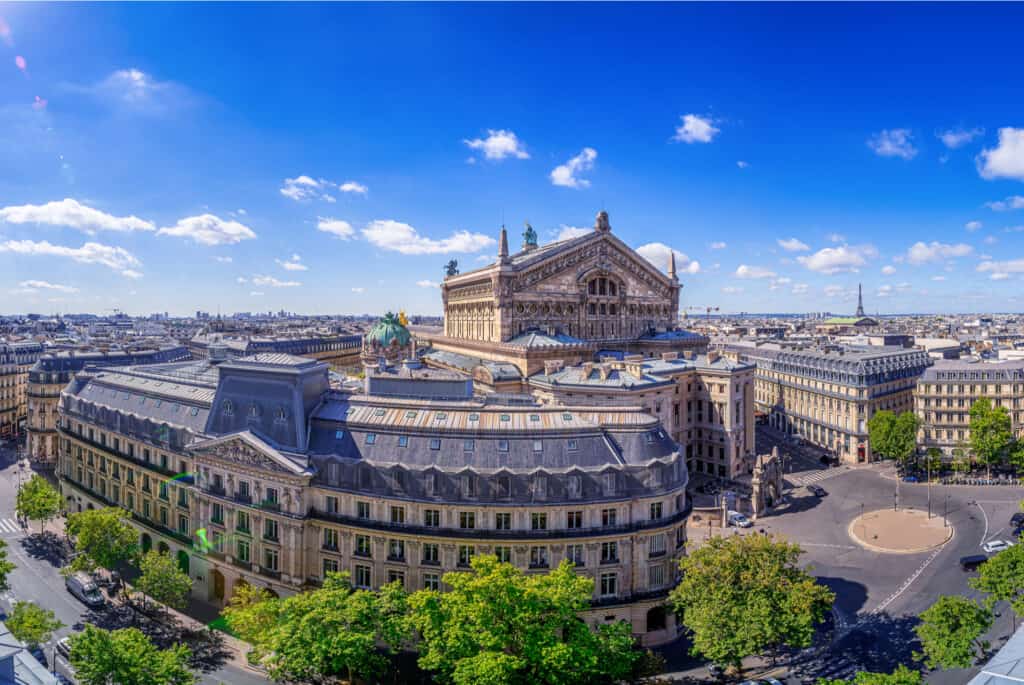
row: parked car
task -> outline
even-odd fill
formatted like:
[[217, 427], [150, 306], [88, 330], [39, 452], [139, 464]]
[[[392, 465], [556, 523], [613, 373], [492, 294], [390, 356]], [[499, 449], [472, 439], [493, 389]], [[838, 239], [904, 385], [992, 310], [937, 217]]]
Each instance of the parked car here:
[[1010, 525], [1019, 528], [1024, 526], [1024, 512], [1019, 512], [1012, 515], [1010, 519]]
[[70, 637], [64, 637], [55, 643], [55, 650], [57, 654], [65, 660], [70, 661]]
[[758, 681], [760, 685], [783, 685], [782, 682], [772, 677], [767, 677], [761, 679]]
[[106, 602], [100, 593], [97, 585], [89, 575], [83, 572], [76, 572], [66, 578], [66, 586], [70, 593], [85, 604], [91, 608], [95, 608], [103, 606]]
[[807, 486], [807, 490], [815, 496], [820, 498], [825, 496], [829, 493], [820, 486], [815, 484]]
[[740, 513], [735, 511], [728, 511], [728, 521], [729, 525], [742, 528], [748, 528], [753, 526], [752, 522], [747, 517]]
[[1003, 540], [990, 540], [982, 545], [982, 549], [989, 554], [994, 554], [1005, 550], [1014, 545], [1014, 542]]
[[988, 556], [981, 554], [964, 556], [960, 558], [959, 562], [962, 568], [966, 573], [977, 569], [982, 564], [988, 560]]
[[717, 681], [723, 679], [725, 674], [723, 668], [717, 664], [713, 663], [709, 663], [707, 666], [708, 673], [711, 678]]
[[918, 476], [914, 475], [906, 475], [901, 479], [905, 482], [911, 483], [915, 483], [919, 482]]

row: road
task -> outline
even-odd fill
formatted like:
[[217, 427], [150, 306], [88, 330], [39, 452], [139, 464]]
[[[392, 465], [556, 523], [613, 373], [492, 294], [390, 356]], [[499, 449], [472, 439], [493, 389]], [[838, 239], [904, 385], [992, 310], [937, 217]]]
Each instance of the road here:
[[[52, 611], [65, 627], [56, 632], [51, 642], [43, 646], [43, 653], [48, 662], [55, 665], [58, 672], [66, 675], [66, 665], [58, 656], [58, 663], [54, 663], [53, 644], [62, 637], [83, 629], [86, 622], [103, 625], [113, 618], [112, 613], [107, 614], [92, 612], [70, 595], [64, 585], [64, 578], [59, 574], [60, 563], [49, 550], [50, 546], [40, 546], [38, 536], [28, 534], [18, 526], [15, 513], [15, 499], [19, 478], [19, 471], [13, 451], [6, 447], [0, 447], [0, 536], [7, 544], [8, 558], [18, 566], [8, 578], [9, 589], [0, 596], [0, 609], [6, 614], [14, 601], [29, 601]], [[206, 685], [225, 683], [232, 685], [266, 685], [269, 681], [253, 672], [229, 663], [213, 671], [202, 674], [200, 682]], [[31, 473], [27, 468], [21, 477], [30, 477]]]

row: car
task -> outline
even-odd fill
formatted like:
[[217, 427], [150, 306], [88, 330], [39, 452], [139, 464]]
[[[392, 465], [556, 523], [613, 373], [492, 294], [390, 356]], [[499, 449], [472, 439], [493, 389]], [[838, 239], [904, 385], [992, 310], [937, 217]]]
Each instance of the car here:
[[767, 678], [762, 678], [758, 681], [760, 685], [783, 685], [782, 682], [772, 677], [765, 677]]
[[96, 608], [104, 606], [106, 602], [100, 593], [98, 587], [90, 575], [83, 572], [76, 572], [65, 579], [66, 586], [69, 592], [78, 599], [91, 608]]
[[725, 673], [723, 667], [717, 664], [713, 663], [708, 663], [707, 668], [708, 674], [715, 680], [720, 680], [724, 677]]
[[982, 545], [982, 549], [989, 554], [994, 554], [1005, 550], [1014, 545], [1014, 542], [1003, 540], [990, 540]]
[[1010, 519], [1010, 525], [1019, 528], [1024, 526], [1024, 512], [1019, 512], [1012, 515]]
[[981, 554], [977, 554], [973, 555], [968, 555], [960, 558], [959, 562], [962, 568], [966, 573], [977, 569], [982, 564], [988, 560], [988, 556]]
[[735, 511], [729, 511], [727, 515], [728, 517], [728, 524], [735, 527], [744, 528], [749, 528], [753, 526], [753, 524], [747, 517], [740, 513]]
[[907, 475], [902, 478], [903, 482], [913, 483], [917, 483], [919, 479], [918, 478], [917, 476], [913, 475]]
[[814, 484], [807, 486], [807, 490], [815, 496], [820, 498], [826, 496], [827, 492], [820, 486]]

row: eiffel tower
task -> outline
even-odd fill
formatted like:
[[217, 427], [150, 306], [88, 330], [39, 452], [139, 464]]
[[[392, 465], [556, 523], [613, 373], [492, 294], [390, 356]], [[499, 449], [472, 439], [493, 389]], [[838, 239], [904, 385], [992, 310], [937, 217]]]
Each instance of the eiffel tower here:
[[861, 284], [858, 284], [858, 305], [856, 311], [856, 317], [864, 317], [865, 315], [863, 306], [862, 293], [862, 288]]

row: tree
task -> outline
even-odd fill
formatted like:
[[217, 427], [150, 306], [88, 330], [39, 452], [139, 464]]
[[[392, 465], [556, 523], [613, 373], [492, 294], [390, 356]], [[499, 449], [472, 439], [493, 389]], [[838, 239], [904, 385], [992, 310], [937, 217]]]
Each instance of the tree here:
[[991, 401], [984, 396], [974, 401], [970, 409], [970, 446], [979, 459], [990, 469], [992, 465], [1000, 463], [1006, 456], [1014, 441], [1011, 418], [1008, 409], [1002, 406], [993, 407]]
[[404, 592], [397, 583], [385, 586], [380, 594], [352, 588], [346, 574], [329, 574], [322, 588], [283, 599], [271, 598], [264, 593], [248, 591], [223, 612], [231, 629], [254, 646], [263, 664], [274, 679], [289, 681], [319, 681], [345, 674], [351, 680], [354, 674], [371, 680], [386, 671], [387, 661], [376, 647], [381, 643], [397, 648], [409, 632], [402, 628], [406, 611]]
[[783, 645], [800, 648], [810, 646], [817, 625], [829, 611], [835, 595], [797, 565], [801, 550], [799, 546], [764, 535], [716, 537], [680, 561], [682, 579], [669, 598], [683, 624], [692, 632], [693, 652], [720, 664], [740, 667], [743, 658], [761, 653], [770, 648]]
[[1008, 601], [1017, 617], [1024, 614], [1024, 545], [1014, 545], [990, 558], [979, 567], [979, 575], [969, 580], [970, 586], [989, 595], [986, 599], [986, 607], [991, 609], [997, 601]]
[[1016, 440], [1010, 448], [1008, 455], [1008, 461], [1014, 468], [1017, 475], [1024, 474], [1024, 441], [1020, 440]]
[[30, 602], [16, 601], [5, 623], [13, 636], [33, 649], [50, 640], [54, 631], [58, 630], [64, 626], [62, 622], [56, 619], [53, 611], [44, 609]]
[[942, 454], [941, 450], [935, 447], [931, 447], [926, 450], [925, 463], [926, 468], [930, 475], [935, 475], [941, 472], [942, 468]]
[[954, 595], [941, 597], [920, 616], [922, 622], [914, 629], [921, 642], [926, 665], [930, 668], [937, 667], [947, 669], [970, 667], [977, 656], [981, 656], [988, 647], [988, 643], [980, 639], [992, 626], [993, 616], [991, 611], [962, 596]]
[[901, 664], [890, 674], [871, 672], [857, 672], [852, 680], [832, 679], [819, 679], [816, 685], [921, 685], [922, 681], [921, 673], [910, 669]]
[[885, 458], [893, 458], [892, 435], [896, 417], [892, 411], [886, 410], [879, 410], [868, 420], [868, 429], [870, 445], [873, 452]]
[[965, 473], [969, 471], [971, 467], [971, 461], [966, 448], [963, 444], [958, 444], [952, 451], [953, 460], [952, 465], [953, 470], [960, 473]]
[[68, 517], [67, 532], [75, 541], [75, 548], [78, 553], [71, 565], [71, 571], [93, 570], [98, 566], [112, 571], [119, 563], [132, 562], [138, 557], [137, 532], [128, 522], [128, 517], [125, 511], [116, 507], [92, 509], [72, 514]]
[[16, 498], [16, 512], [18, 516], [31, 521], [39, 521], [41, 534], [44, 529], [45, 523], [56, 517], [61, 510], [62, 502], [60, 494], [43, 476], [35, 474], [19, 488]]
[[409, 597], [410, 621], [420, 636], [420, 668], [436, 672], [438, 681], [463, 685], [488, 685], [536, 683], [566, 685], [617, 681], [628, 677], [641, 654], [636, 648], [629, 624], [621, 621], [592, 628], [579, 618], [579, 613], [589, 608], [594, 588], [594, 580], [577, 574], [568, 560], [547, 574], [529, 575], [492, 555], [473, 556], [470, 571], [445, 573], [443, 581], [451, 591], [420, 590]]
[[904, 412], [898, 415], [888, 410], [882, 410], [875, 413], [868, 422], [869, 441], [873, 452], [887, 458], [896, 460], [902, 466], [906, 466], [908, 461], [915, 455], [917, 443], [917, 433], [921, 422], [913, 412]]
[[157, 601], [177, 609], [182, 609], [187, 606], [192, 584], [190, 576], [182, 571], [168, 553], [162, 553], [155, 550], [150, 550], [141, 558], [140, 565], [141, 574], [136, 583], [135, 588]]
[[7, 559], [6, 541], [0, 539], [0, 590], [7, 589], [7, 580], [8, 576], [16, 567], [16, 565]]
[[166, 650], [159, 650], [139, 629], [133, 628], [109, 631], [87, 624], [84, 631], [70, 637], [70, 662], [75, 669], [77, 681], [83, 685], [193, 685], [198, 679], [188, 668], [188, 661], [192, 654], [186, 645], [177, 644]]

